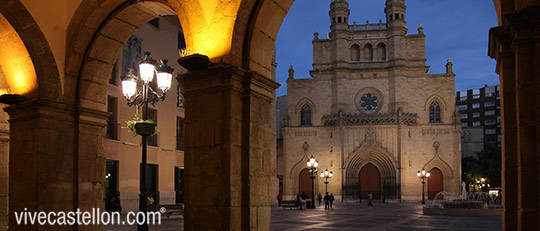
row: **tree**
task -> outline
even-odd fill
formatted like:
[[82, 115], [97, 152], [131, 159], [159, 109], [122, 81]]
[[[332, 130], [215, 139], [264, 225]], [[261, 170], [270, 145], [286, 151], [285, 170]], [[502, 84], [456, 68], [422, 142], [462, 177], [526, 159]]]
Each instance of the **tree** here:
[[481, 178], [487, 178], [486, 183], [493, 187], [501, 187], [501, 165], [502, 167], [501, 150], [497, 145], [492, 145], [488, 144], [484, 146], [483, 150], [477, 153], [478, 158], [474, 158], [470, 157], [462, 158], [462, 179], [468, 184], [474, 184], [479, 183]]

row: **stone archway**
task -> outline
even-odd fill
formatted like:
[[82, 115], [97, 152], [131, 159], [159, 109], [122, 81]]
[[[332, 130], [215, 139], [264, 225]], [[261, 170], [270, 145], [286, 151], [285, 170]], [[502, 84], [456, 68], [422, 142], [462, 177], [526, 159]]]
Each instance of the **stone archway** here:
[[[376, 176], [378, 171], [379, 179], [380, 180], [371, 182], [374, 185], [379, 182], [378, 198], [380, 198], [382, 188], [381, 184], [385, 184], [387, 186], [397, 186], [399, 182], [397, 177], [398, 173], [395, 161], [387, 151], [379, 147], [366, 146], [359, 148], [349, 155], [345, 162], [346, 169], [345, 170], [345, 174], [344, 196], [357, 199], [360, 192], [362, 196], [367, 198], [367, 193], [361, 181], [361, 177], [359, 177], [364, 167], [370, 165], [376, 168], [374, 172], [370, 166], [366, 169], [370, 176]], [[399, 192], [395, 191], [393, 192], [385, 192], [385, 197], [398, 197]], [[371, 190], [375, 190], [375, 188], [368, 188]], [[367, 177], [364, 179], [370, 182]]]
[[359, 175], [359, 179], [361, 190], [361, 199], [368, 199], [368, 194], [371, 192], [373, 195], [373, 199], [381, 199], [381, 176], [380, 172], [374, 164], [368, 163], [361, 168]]
[[[3, 58], [0, 62], [0, 94], [12, 93], [22, 95], [25, 102], [12, 106], [2, 104], [1, 106], [8, 114], [1, 112], [0, 121], [0, 230], [8, 226], [9, 217], [8, 208], [12, 211], [16, 208], [24, 207], [35, 210], [38, 193], [34, 191], [22, 192], [19, 189], [29, 185], [42, 188], [47, 185], [51, 185], [38, 174], [45, 169], [36, 167], [37, 153], [44, 154], [51, 153], [43, 149], [45, 143], [51, 146], [62, 146], [62, 140], [49, 140], [56, 135], [44, 126], [35, 126], [44, 121], [50, 121], [53, 116], [43, 119], [43, 110], [37, 110], [27, 107], [45, 101], [49, 104], [53, 105], [61, 103], [61, 81], [57, 65], [48, 42], [40, 28], [23, 4], [18, 0], [5, 0], [0, 7], [0, 54]], [[40, 162], [47, 163], [48, 159]], [[61, 156], [60, 152], [54, 154]], [[39, 133], [43, 136], [35, 136]]]
[[[491, 30], [490, 55], [499, 61], [497, 72], [501, 75], [502, 102], [504, 178], [504, 225], [507, 229], [516, 230], [532, 229], [538, 226], [538, 203], [520, 203], [538, 200], [538, 177], [529, 177], [536, 173], [540, 164], [536, 164], [538, 133], [534, 132], [538, 114], [535, 107], [522, 105], [538, 105], [538, 100], [533, 97], [538, 75], [537, 67], [538, 53], [534, 48], [538, 42], [534, 33], [539, 21], [530, 16], [538, 15], [538, 2], [532, 1], [495, 0], [500, 26]], [[30, 123], [24, 116], [37, 115], [56, 115], [50, 123], [34, 120], [37, 124], [52, 124], [41, 128], [33, 128], [20, 133], [18, 153], [30, 154], [28, 158], [36, 158], [35, 150], [28, 150], [20, 143], [48, 143], [52, 151], [38, 145], [40, 155], [53, 154], [70, 168], [65, 173], [51, 167], [52, 172], [43, 172], [42, 178], [54, 189], [65, 192], [60, 203], [40, 204], [45, 208], [72, 207], [77, 204], [70, 200], [71, 196], [81, 193], [65, 182], [73, 182], [78, 175], [73, 173], [73, 163], [80, 160], [73, 158], [82, 149], [87, 147], [75, 145], [81, 138], [78, 131], [90, 131], [93, 135], [101, 132], [99, 126], [79, 127], [79, 121], [92, 126], [102, 115], [95, 111], [81, 110], [72, 107], [77, 99], [78, 88], [72, 83], [78, 82], [78, 75], [66, 75], [64, 99], [71, 106], [42, 103], [18, 105], [24, 112], [13, 109], [10, 113], [15, 113], [12, 128], [24, 130]], [[235, 20], [232, 43], [222, 45], [232, 47], [229, 56], [216, 60], [232, 64], [240, 70], [255, 71], [265, 77], [269, 76], [271, 61], [268, 51], [272, 50], [279, 27], [293, 0], [277, 1], [234, 1], [240, 9], [230, 19]], [[36, 41], [36, 53], [26, 44], [33, 61], [42, 60], [44, 65], [35, 66], [40, 91], [51, 89], [59, 90], [61, 80], [40, 83], [40, 73], [54, 75], [59, 71], [46, 63], [54, 64], [54, 56], [48, 52], [40, 53], [42, 46], [47, 44], [46, 40]], [[68, 36], [68, 53], [76, 48], [79, 53], [68, 55], [68, 64], [77, 63], [66, 68], [66, 73], [77, 73], [81, 70], [80, 64], [88, 46], [85, 42], [92, 40], [95, 30], [85, 30], [76, 37]], [[234, 213], [264, 217], [260, 221], [261, 228], [266, 226], [268, 216], [262, 208], [260, 215], [256, 210], [252, 213], [240, 212], [242, 205], [231, 203], [225, 203]], [[27, 15], [18, 19], [22, 21], [33, 19], [30, 15], [21, 11], [17, 0], [8, 0], [0, 7], [1, 11], [13, 6], [17, 9], [12, 16]], [[107, 10], [91, 17], [81, 16], [80, 21], [93, 22], [94, 29], [99, 26], [111, 11]], [[249, 153], [243, 145], [254, 141], [245, 125], [244, 139], [228, 147], [236, 147], [235, 151]], [[25, 28], [35, 32], [40, 30], [35, 24], [20, 23], [29, 27], [14, 26], [24, 42], [26, 34], [17, 30]], [[124, 0], [108, 0], [106, 1], [91, 1], [100, 8], [107, 8]], [[182, 5], [190, 2], [195, 5], [196, 1], [170, 1], [177, 12], [181, 12]], [[250, 109], [246, 109], [237, 117], [247, 116], [246, 120], [240, 119], [235, 121], [248, 121], [253, 115]], [[193, 13], [187, 18], [193, 18], [196, 22], [198, 11], [185, 10], [181, 13]], [[60, 91], [54, 91], [44, 99], [58, 99]], [[38, 173], [34, 167], [28, 174], [37, 179]], [[89, 141], [97, 145], [96, 136], [91, 136]], [[245, 105], [256, 107], [255, 103], [246, 102]], [[202, 151], [210, 150], [212, 146], [205, 146]], [[86, 9], [98, 8], [87, 4]], [[231, 144], [231, 139], [224, 139], [227, 144]], [[253, 163], [249, 160], [244, 160], [243, 164]], [[36, 36], [36, 33], [28, 33], [27, 36]], [[33, 167], [38, 164], [28, 160]], [[195, 124], [194, 129], [204, 127]], [[39, 166], [47, 166], [47, 163], [39, 163]], [[42, 88], [47, 84], [51, 84], [49, 88]], [[101, 118], [96, 123], [103, 124]], [[58, 121], [69, 124], [63, 126]], [[36, 140], [30, 138], [40, 135]], [[230, 78], [232, 72], [226, 72]], [[26, 199], [34, 197], [26, 195]]]
[[433, 168], [428, 172], [430, 172], [430, 176], [427, 181], [427, 183], [428, 199], [433, 200], [438, 193], [444, 191], [444, 180], [443, 173], [437, 168]]

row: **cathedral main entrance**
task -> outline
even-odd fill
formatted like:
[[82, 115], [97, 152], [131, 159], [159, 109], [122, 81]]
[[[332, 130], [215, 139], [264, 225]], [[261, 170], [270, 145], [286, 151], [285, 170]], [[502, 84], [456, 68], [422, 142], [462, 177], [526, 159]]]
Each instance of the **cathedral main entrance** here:
[[361, 193], [361, 199], [368, 199], [368, 194], [370, 191], [373, 195], [373, 199], [380, 199], [381, 193], [381, 178], [380, 171], [372, 164], [370, 163], [363, 166], [359, 174], [360, 187]]

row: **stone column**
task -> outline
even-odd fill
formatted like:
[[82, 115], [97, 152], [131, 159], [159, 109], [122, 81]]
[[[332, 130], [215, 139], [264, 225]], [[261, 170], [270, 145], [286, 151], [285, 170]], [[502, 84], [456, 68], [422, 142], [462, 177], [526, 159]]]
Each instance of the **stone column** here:
[[8, 118], [8, 114], [2, 111], [0, 114], [0, 231], [4, 231], [7, 230], [8, 220], [8, 195], [9, 163], [9, 125], [7, 120]]
[[490, 29], [490, 56], [498, 61], [497, 68], [501, 81], [501, 111], [503, 125], [502, 129], [503, 137], [502, 147], [503, 155], [503, 203], [504, 207], [503, 220], [503, 230], [538, 230], [540, 225], [540, 126], [538, 122], [540, 118], [540, 98], [537, 93], [540, 89], [540, 16], [540, 8], [536, 8], [529, 8], [510, 14], [503, 15], [503, 26]]
[[76, 211], [78, 207], [83, 211], [91, 211], [93, 207], [103, 209], [103, 190], [105, 171], [105, 163], [98, 157], [103, 154], [101, 140], [106, 113], [95, 111], [80, 109], [68, 105], [46, 101], [33, 100], [25, 102], [6, 108], [10, 118], [9, 191], [9, 230], [104, 230], [104, 226], [59, 226], [17, 225], [14, 212], [43, 212]]
[[185, 90], [185, 105], [186, 109], [185, 120], [186, 137], [185, 164], [186, 195], [185, 214], [185, 230], [270, 230], [270, 203], [268, 196], [270, 191], [271, 157], [271, 111], [272, 93], [279, 85], [266, 77], [226, 64], [211, 64], [207, 69], [195, 70], [180, 77]]

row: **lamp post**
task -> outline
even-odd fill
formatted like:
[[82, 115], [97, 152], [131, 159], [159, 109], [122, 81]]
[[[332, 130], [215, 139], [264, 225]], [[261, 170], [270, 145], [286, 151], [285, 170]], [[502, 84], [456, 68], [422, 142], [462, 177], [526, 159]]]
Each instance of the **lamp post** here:
[[328, 178], [331, 178], [333, 175], [332, 171], [329, 172], [326, 168], [324, 172], [320, 174], [323, 179], [324, 177], [325, 181], [325, 190], [326, 194], [328, 192], [327, 190], [327, 186], [329, 182], [328, 183]]
[[311, 197], [312, 202], [310, 207], [313, 208], [315, 208], [315, 203], [314, 190], [314, 186], [315, 172], [317, 171], [318, 163], [319, 165], [318, 161], [316, 161], [315, 157], [312, 155], [307, 162], [307, 164], [309, 171], [311, 174], [310, 179], [311, 177], [312, 183], [312, 199]]
[[[145, 52], [143, 58], [139, 61], [140, 79], [142, 80], [142, 88], [136, 95], [137, 89], [137, 80], [139, 77], [133, 73], [134, 70], [130, 68], [126, 76], [123, 76], [122, 85], [123, 93], [127, 100], [127, 104], [130, 106], [143, 107], [142, 121], [148, 120], [148, 103], [154, 104], [159, 101], [164, 101], [166, 92], [171, 88], [172, 74], [174, 69], [167, 65], [168, 60], [163, 59], [159, 65], [156, 61], [150, 57], [151, 52]], [[147, 158], [147, 139], [152, 133], [142, 133], [137, 133], [142, 136], [142, 158], [140, 180], [139, 211], [146, 216], [147, 208], [146, 170]], [[150, 82], [154, 80], [154, 76], [156, 76], [157, 86], [162, 91], [162, 95], [160, 95], [149, 86]], [[148, 220], [144, 219], [145, 220], [144, 224], [139, 224], [137, 230], [140, 231], [148, 231]], [[145, 123], [137, 123], [135, 126], [139, 125]], [[155, 123], [153, 126], [155, 130]]]
[[422, 204], [425, 204], [425, 192], [424, 194], [425, 188], [425, 183], [426, 185], [425, 179], [429, 177], [430, 175], [429, 171], [427, 171], [424, 169], [420, 170], [422, 171], [418, 171], [417, 176], [422, 179]]

